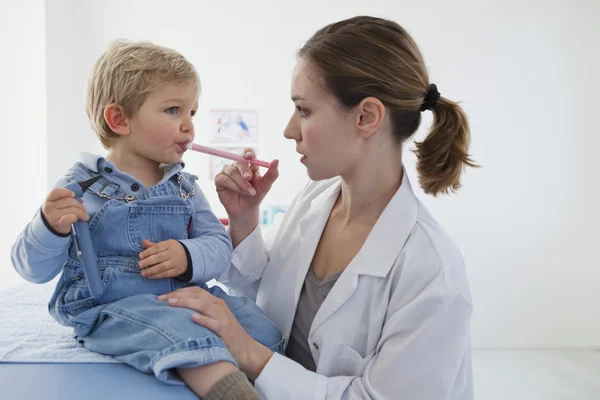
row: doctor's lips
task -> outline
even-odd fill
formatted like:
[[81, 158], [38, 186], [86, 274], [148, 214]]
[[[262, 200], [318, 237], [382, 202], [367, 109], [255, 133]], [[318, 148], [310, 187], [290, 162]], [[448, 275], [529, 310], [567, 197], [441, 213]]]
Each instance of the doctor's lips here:
[[308, 157], [299, 151], [297, 150], [296, 149], [297, 153], [301, 155], [300, 162], [304, 162], [307, 158]]

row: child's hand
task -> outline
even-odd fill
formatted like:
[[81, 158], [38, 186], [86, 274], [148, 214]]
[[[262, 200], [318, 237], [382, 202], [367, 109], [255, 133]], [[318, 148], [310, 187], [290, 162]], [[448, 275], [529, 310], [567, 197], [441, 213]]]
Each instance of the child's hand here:
[[49, 193], [42, 207], [42, 213], [49, 225], [57, 232], [65, 235], [70, 232], [72, 224], [78, 221], [87, 221], [89, 218], [82, 203], [75, 199], [75, 194], [70, 190], [63, 188], [56, 188]]
[[175, 240], [168, 240], [157, 243], [145, 239], [141, 242], [145, 250], [139, 254], [141, 261], [137, 264], [142, 270], [141, 274], [150, 279], [157, 279], [177, 277], [184, 273], [188, 267], [188, 263], [187, 256], [182, 244]]

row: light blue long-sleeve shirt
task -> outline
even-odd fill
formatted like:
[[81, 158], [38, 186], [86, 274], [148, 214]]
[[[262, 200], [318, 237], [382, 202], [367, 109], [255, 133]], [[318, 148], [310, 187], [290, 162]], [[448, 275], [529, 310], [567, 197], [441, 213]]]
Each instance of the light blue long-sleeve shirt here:
[[[192, 203], [194, 215], [188, 240], [179, 240], [186, 248], [192, 262], [188, 267], [193, 271], [191, 282], [206, 282], [216, 277], [230, 265], [232, 250], [231, 240], [223, 226], [211, 210], [206, 198], [198, 185], [194, 183], [195, 194]], [[11, 250], [12, 263], [17, 272], [26, 280], [35, 283], [45, 283], [57, 276], [68, 258], [68, 253], [72, 238], [58, 236], [47, 228], [43, 220], [40, 209], [18, 237]], [[81, 162], [90, 170], [103, 176], [120, 187], [123, 192], [137, 197], [147, 190], [141, 182], [130, 175], [118, 170], [114, 164], [100, 156], [82, 152]], [[94, 194], [84, 193], [84, 203], [90, 220], [107, 200]], [[167, 181], [182, 170], [185, 164], [181, 162], [176, 164], [165, 166], [163, 178], [160, 183]], [[55, 183], [54, 188], [65, 186], [68, 182], [64, 178]]]

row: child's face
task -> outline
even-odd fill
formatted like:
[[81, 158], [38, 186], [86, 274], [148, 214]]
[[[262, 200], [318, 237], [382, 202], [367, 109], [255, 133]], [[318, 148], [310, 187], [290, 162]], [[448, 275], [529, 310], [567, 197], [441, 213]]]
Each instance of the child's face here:
[[130, 133], [129, 142], [131, 150], [149, 159], [158, 163], [172, 164], [180, 161], [186, 149], [185, 144], [194, 140], [195, 132], [192, 118], [198, 109], [198, 94], [195, 87], [192, 83], [183, 83], [181, 84], [166, 84], [151, 92], [144, 103], [133, 117], [129, 119], [129, 125]]

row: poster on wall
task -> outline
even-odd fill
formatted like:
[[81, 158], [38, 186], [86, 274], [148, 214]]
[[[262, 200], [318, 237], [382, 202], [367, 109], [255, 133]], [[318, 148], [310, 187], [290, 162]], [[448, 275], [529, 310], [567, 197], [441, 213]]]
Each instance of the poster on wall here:
[[230, 145], [249, 145], [253, 147], [258, 143], [259, 136], [258, 127], [258, 114], [256, 110], [248, 109], [214, 109], [209, 111], [209, 135], [208, 139], [210, 143], [218, 143]]

